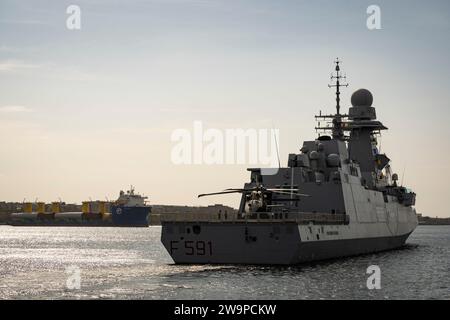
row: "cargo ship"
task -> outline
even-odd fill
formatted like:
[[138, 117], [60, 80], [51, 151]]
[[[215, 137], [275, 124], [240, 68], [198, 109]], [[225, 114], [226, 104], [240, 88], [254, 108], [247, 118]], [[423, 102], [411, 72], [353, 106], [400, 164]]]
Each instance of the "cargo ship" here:
[[48, 204], [44, 202], [25, 202], [14, 207], [18, 212], [10, 211], [11, 213], [4, 212], [1, 218], [0, 224], [19, 226], [88, 226], [133, 227], [149, 227], [151, 207], [145, 203], [147, 198], [135, 193], [133, 187], [126, 192], [121, 191], [118, 199], [114, 202], [104, 201], [84, 201], [81, 205], [71, 204], [67, 204], [61, 201]]
[[148, 197], [142, 196], [134, 193], [134, 189], [131, 185], [131, 189], [126, 192], [120, 190], [119, 198], [111, 206], [111, 216], [113, 224], [119, 226], [133, 226], [137, 227], [149, 225], [149, 216], [151, 211], [151, 207], [145, 203]]

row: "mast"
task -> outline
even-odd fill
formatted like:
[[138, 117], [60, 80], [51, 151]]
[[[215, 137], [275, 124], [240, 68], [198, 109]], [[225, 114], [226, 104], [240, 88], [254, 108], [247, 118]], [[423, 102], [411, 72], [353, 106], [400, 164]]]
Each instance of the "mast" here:
[[326, 115], [319, 114], [319, 116], [314, 117], [317, 119], [332, 119], [332, 127], [321, 127], [319, 121], [319, 126], [314, 129], [318, 130], [326, 130], [326, 131], [331, 129], [333, 138], [343, 140], [345, 137], [342, 128], [342, 118], [346, 118], [348, 115], [341, 115], [340, 112], [340, 87], [348, 87], [348, 83], [345, 83], [346, 79], [346, 76], [341, 74], [340, 65], [341, 61], [337, 58], [334, 63], [335, 63], [335, 74], [332, 73], [330, 78], [332, 83], [327, 85], [330, 88], [336, 87], [336, 114]]
[[343, 84], [342, 85], [340, 81], [341, 79], [345, 81], [346, 80], [346, 76], [342, 76], [340, 73], [340, 68], [339, 63], [341, 62], [338, 57], [335, 61], [336, 66], [335, 69], [336, 75], [331, 74], [331, 81], [335, 80], [335, 81], [334, 85], [333, 83], [328, 85], [329, 88], [336, 87], [336, 111], [337, 109], [336, 115], [340, 117], [340, 88], [341, 86], [346, 87], [348, 87], [348, 83]]

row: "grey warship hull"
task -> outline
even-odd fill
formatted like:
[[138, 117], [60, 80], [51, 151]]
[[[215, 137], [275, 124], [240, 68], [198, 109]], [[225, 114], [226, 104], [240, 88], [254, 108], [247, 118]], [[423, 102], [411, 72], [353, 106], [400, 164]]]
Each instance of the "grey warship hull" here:
[[[171, 237], [163, 236], [163, 243], [176, 264], [223, 264], [290, 265], [378, 252], [395, 249], [403, 246], [410, 233], [394, 236], [367, 238], [341, 239], [326, 239], [319, 241], [301, 241], [301, 228], [295, 228], [295, 224], [286, 223], [248, 226], [248, 224], [234, 224], [230, 226], [210, 224], [204, 227], [205, 231], [203, 237], [184, 237], [184, 240], [175, 240]], [[188, 228], [193, 225], [181, 225], [176, 223], [165, 228]], [[246, 231], [252, 234], [258, 240], [250, 241], [245, 239]], [[278, 240], [272, 236], [274, 228], [279, 230]]]
[[364, 205], [354, 201], [355, 195], [351, 190], [359, 187], [350, 183], [343, 186], [348, 192], [344, 197], [348, 214], [291, 213], [268, 217], [264, 212], [246, 220], [235, 216], [225, 218], [223, 214], [212, 213], [208, 216], [188, 216], [182, 221], [163, 221], [161, 241], [176, 264], [249, 264], [288, 265], [379, 252], [402, 247], [418, 223], [414, 209], [399, 204], [394, 197], [389, 197], [387, 204], [381, 193], [363, 189], [357, 191], [366, 196]]

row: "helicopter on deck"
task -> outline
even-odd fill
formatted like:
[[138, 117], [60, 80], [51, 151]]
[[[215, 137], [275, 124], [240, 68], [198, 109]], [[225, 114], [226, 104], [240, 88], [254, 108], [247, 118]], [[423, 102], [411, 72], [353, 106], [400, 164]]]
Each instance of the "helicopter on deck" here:
[[[268, 188], [258, 182], [254, 187], [246, 188], [231, 188], [218, 192], [202, 194], [198, 195], [198, 198], [206, 196], [239, 193], [243, 194], [245, 198], [244, 214], [251, 215], [258, 212], [269, 212], [271, 208], [278, 207], [284, 207], [284, 204], [273, 204], [274, 201], [299, 201], [299, 197], [309, 197], [309, 195], [300, 193], [298, 188]], [[285, 195], [290, 197], [288, 198], [282, 198], [278, 197], [274, 199], [273, 195]]]

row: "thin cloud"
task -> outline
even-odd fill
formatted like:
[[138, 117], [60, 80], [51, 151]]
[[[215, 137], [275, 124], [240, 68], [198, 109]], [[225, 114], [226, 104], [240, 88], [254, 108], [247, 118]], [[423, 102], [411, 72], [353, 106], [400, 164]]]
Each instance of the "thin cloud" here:
[[0, 52], [16, 52], [17, 50], [18, 49], [13, 47], [2, 45], [0, 47]]
[[31, 69], [38, 68], [41, 66], [39, 65], [33, 64], [29, 64], [19, 60], [6, 60], [4, 61], [0, 61], [0, 72], [8, 72], [15, 71], [23, 69]]
[[9, 106], [4, 106], [0, 107], [0, 112], [3, 113], [19, 113], [32, 112], [32, 109], [28, 108], [24, 106], [16, 105], [7, 105]]
[[48, 77], [68, 81], [108, 81], [116, 79], [114, 77], [96, 74], [89, 71], [86, 71], [74, 66], [59, 66], [52, 63], [35, 64], [26, 62], [20, 60], [11, 59], [9, 60], [0, 61], [0, 73], [10, 73], [28, 71], [36, 69], [43, 71], [38, 74], [43, 77]]
[[28, 19], [22, 20], [3, 19], [0, 19], [0, 23], [3, 24], [9, 24], [32, 25], [49, 25], [49, 23], [45, 21], [35, 20]]

